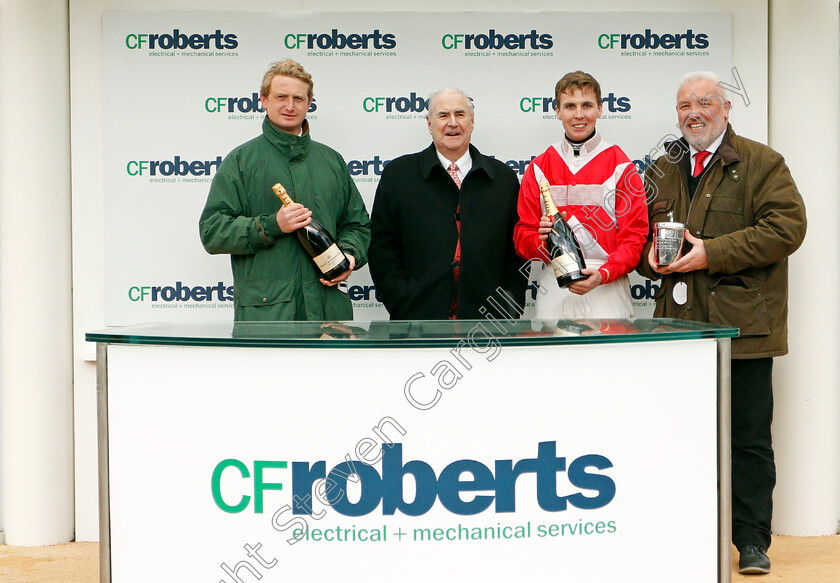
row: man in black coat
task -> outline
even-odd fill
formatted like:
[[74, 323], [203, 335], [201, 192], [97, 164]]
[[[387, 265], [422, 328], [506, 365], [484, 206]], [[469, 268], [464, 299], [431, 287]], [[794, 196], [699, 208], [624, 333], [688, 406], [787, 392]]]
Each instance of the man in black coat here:
[[503, 163], [483, 155], [470, 142], [474, 121], [473, 105], [467, 95], [457, 89], [444, 89], [431, 96], [426, 120], [434, 143], [423, 151], [394, 159], [384, 169], [377, 189], [372, 212], [372, 238], [369, 253], [369, 267], [378, 295], [394, 320], [483, 319], [489, 317], [504, 319], [518, 318], [522, 311], [528, 271], [516, 254], [513, 245], [513, 228], [517, 221], [517, 202], [519, 183], [515, 173]]

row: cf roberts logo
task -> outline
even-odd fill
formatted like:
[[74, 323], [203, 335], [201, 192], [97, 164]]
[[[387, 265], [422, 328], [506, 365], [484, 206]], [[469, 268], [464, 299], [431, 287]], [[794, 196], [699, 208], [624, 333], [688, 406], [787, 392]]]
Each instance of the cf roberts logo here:
[[128, 293], [129, 300], [133, 302], [224, 302], [233, 301], [234, 286], [226, 286], [223, 282], [219, 282], [215, 285], [208, 285], [188, 286], [177, 280], [174, 285], [160, 286], [133, 286], [129, 288]]
[[[207, 97], [204, 101], [204, 108], [207, 113], [217, 113], [230, 114], [239, 113], [243, 114], [252, 113], [264, 113], [265, 109], [263, 107], [258, 93], [254, 92], [249, 96], [237, 97]], [[314, 113], [317, 108], [314, 97], [307, 113]]]
[[218, 168], [222, 161], [222, 157], [218, 156], [212, 160], [189, 161], [176, 155], [173, 160], [129, 161], [126, 166], [127, 173], [131, 176], [162, 176], [166, 177], [175, 176], [210, 176], [213, 170]]
[[265, 113], [258, 93], [254, 92], [248, 97], [209, 97], [205, 99], [204, 104], [205, 111], [209, 113]]
[[[347, 162], [348, 172], [353, 176], [367, 176], [371, 174], [378, 176], [380, 176], [385, 166], [391, 160], [384, 160], [377, 154], [372, 159], [364, 160], [351, 160]], [[360, 299], [358, 298], [353, 298], [351, 295], [351, 299]]]
[[631, 286], [631, 295], [634, 300], [654, 300], [659, 289], [659, 285], [652, 283], [650, 280], [646, 279], [644, 284], [636, 284]]
[[359, 34], [355, 33], [345, 34], [336, 29], [332, 29], [330, 33], [289, 33], [284, 38], [284, 44], [287, 49], [347, 49], [351, 50], [368, 49], [393, 49], [397, 46], [396, 35], [389, 33], [382, 33], [378, 28], [369, 33]]
[[528, 166], [531, 162], [536, 156], [532, 155], [529, 159], [521, 160], [512, 159], [505, 161], [505, 164], [513, 170], [520, 176], [524, 176], [524, 174]]
[[376, 291], [375, 286], [371, 285], [366, 285], [362, 286], [358, 285], [354, 285], [348, 287], [348, 295], [351, 300], [358, 301], [362, 300], [367, 301], [374, 300], [381, 301]]
[[234, 49], [238, 47], [237, 34], [225, 34], [219, 29], [209, 34], [190, 34], [184, 33], [175, 28], [171, 33], [159, 34], [137, 34], [133, 33], [126, 36], [125, 41], [126, 47], [133, 50], [143, 49], [158, 50], [180, 50], [189, 49], [193, 50], [212, 49], [219, 50]]
[[704, 33], [695, 33], [691, 28], [683, 33], [669, 33], [661, 34], [653, 33], [651, 29], [645, 29], [644, 33], [622, 33], [602, 34], [597, 38], [598, 46], [603, 49], [704, 49], [709, 47], [708, 35]]
[[383, 112], [389, 113], [394, 112], [405, 113], [409, 112], [414, 113], [424, 112], [428, 110], [428, 100], [412, 92], [408, 96], [378, 97], [365, 97], [362, 102], [364, 112], [372, 113]]
[[[556, 105], [556, 100], [552, 97], [522, 97], [519, 102], [519, 107], [522, 112], [529, 113], [551, 113], [550, 117], [554, 117]], [[628, 112], [631, 108], [630, 98], [626, 96], [617, 96], [612, 91], [607, 95], [602, 97], [603, 109], [611, 113], [620, 112]]]
[[541, 34], [533, 28], [529, 33], [501, 33], [491, 28], [487, 33], [462, 33], [444, 34], [441, 40], [443, 48], [447, 50], [459, 49], [476, 50], [524, 49], [537, 50], [553, 48], [553, 39], [551, 34]]
[[[254, 461], [249, 464], [236, 459], [226, 459], [216, 464], [211, 477], [211, 496], [220, 510], [230, 513], [240, 513], [252, 506], [255, 513], [263, 513], [266, 491], [291, 491], [286, 495], [294, 501], [293, 515], [313, 515], [313, 497], [345, 516], [361, 517], [380, 509], [381, 515], [393, 515], [398, 511], [407, 516], [425, 515], [437, 502], [451, 513], [464, 516], [480, 514], [494, 505], [495, 514], [516, 512], [518, 478], [527, 475], [519, 485], [520, 501], [525, 489], [535, 484], [534, 496], [541, 509], [548, 512], [565, 511], [569, 506], [589, 510], [605, 507], [615, 496], [616, 486], [612, 478], [600, 472], [613, 467], [612, 461], [602, 455], [590, 454], [578, 457], [567, 464], [567, 457], [557, 457], [556, 442], [539, 442], [536, 458], [495, 460], [493, 469], [478, 460], [462, 459], [451, 462], [437, 474], [429, 463], [419, 460], [403, 461], [403, 444], [384, 442], [381, 446], [381, 471], [363, 462], [356, 463], [349, 458], [328, 470], [325, 462]], [[354, 500], [347, 495], [348, 479], [356, 483]], [[413, 493], [406, 498], [404, 491], [406, 479], [413, 481]], [[271, 479], [266, 478], [266, 468], [273, 470]], [[289, 489], [283, 479], [291, 482]]]

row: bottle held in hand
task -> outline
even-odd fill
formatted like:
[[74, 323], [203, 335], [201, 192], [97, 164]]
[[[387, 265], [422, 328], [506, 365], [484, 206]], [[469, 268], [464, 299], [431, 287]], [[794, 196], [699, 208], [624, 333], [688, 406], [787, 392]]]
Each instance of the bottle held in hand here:
[[[331, 234], [313, 217], [308, 225], [296, 230], [300, 243], [310, 256], [325, 280], [331, 280], [345, 272], [350, 268], [349, 260], [337, 245]], [[284, 206], [288, 206], [294, 203], [283, 186], [278, 182], [272, 188], [274, 192], [280, 199]]]
[[584, 280], [588, 277], [580, 272], [586, 267], [578, 241], [569, 225], [562, 217], [551, 196], [549, 183], [544, 180], [538, 184], [546, 207], [546, 215], [552, 219], [553, 223], [547, 240], [546, 245], [559, 286], [564, 288], [578, 281]]

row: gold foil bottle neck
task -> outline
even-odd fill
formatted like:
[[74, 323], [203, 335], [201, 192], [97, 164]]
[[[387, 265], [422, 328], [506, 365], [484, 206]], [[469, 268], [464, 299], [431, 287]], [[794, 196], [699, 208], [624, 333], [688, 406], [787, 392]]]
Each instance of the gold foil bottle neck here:
[[284, 206], [288, 206], [294, 203], [281, 183], [276, 183], [272, 188], [276, 196], [280, 199]]
[[551, 195], [550, 184], [545, 180], [539, 181], [539, 187], [545, 204], [546, 212], [546, 216], [553, 216], [559, 212], [555, 204]]

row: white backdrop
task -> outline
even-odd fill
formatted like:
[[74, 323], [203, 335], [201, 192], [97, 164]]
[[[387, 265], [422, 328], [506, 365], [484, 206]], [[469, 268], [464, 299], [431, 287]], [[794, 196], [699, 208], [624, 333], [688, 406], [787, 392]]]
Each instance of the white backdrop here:
[[[711, 69], [736, 88], [741, 80], [732, 75], [732, 16], [727, 12], [671, 13], [529, 13], [286, 13], [112, 12], [104, 14], [105, 262], [106, 325], [146, 322], [232, 319], [232, 281], [228, 256], [207, 256], [199, 242], [197, 221], [218, 163], [233, 147], [259, 134], [262, 113], [257, 111], [259, 84], [269, 62], [288, 56], [300, 61], [315, 79], [315, 104], [309, 115], [313, 138], [338, 150], [347, 161], [362, 196], [370, 209], [383, 161], [426, 147], [431, 140], [425, 124], [424, 99], [434, 90], [456, 84], [474, 98], [477, 119], [472, 142], [483, 152], [508, 163], [521, 175], [531, 158], [562, 137], [562, 126], [552, 113], [554, 83], [569, 70], [584, 69], [601, 81], [605, 112], [597, 126], [608, 141], [619, 144], [642, 171], [650, 158], [660, 155], [662, 139], [678, 134], [673, 106], [677, 81], [688, 70]], [[357, 320], [387, 318], [387, 313], [375, 297], [366, 267], [348, 280]], [[639, 316], [652, 314], [652, 285], [634, 275], [632, 291]]]
[[[149, 9], [148, 3], [140, 0], [91, 0], [70, 3], [70, 38], [72, 150], [72, 186], [74, 362], [74, 398], [76, 526], [76, 540], [95, 540], [98, 536], [95, 346], [84, 341], [84, 332], [103, 328], [108, 321], [105, 308], [106, 270], [105, 205], [113, 189], [105, 187], [106, 165], [105, 84], [106, 54], [123, 46], [104, 42], [106, 15], [117, 10], [136, 13]], [[773, 62], [780, 71], [797, 70], [804, 46], [799, 39], [811, 39], [810, 25], [794, 26], [777, 19], [772, 31], [788, 40], [768, 62], [768, 4], [762, 0], [745, 0], [735, 4], [725, 1], [655, 0], [633, 8], [647, 13], [652, 21], [661, 13], [688, 14], [700, 11], [732, 13], [732, 65], [737, 68], [749, 93], [750, 103], [748, 107], [739, 99], [733, 100], [732, 123], [739, 134], [768, 143], [768, 114], [777, 125], [786, 122], [782, 113], [789, 100], [777, 101], [776, 111], [768, 107], [768, 71]], [[523, 0], [515, 5], [520, 11], [547, 11], [544, 17], [572, 21], [581, 9], [600, 13], [612, 30], [620, 30], [622, 13], [629, 7], [619, 0], [597, 0], [584, 6], [569, 0]], [[456, 18], [464, 9], [491, 14], [510, 11], [510, 4], [496, 0], [465, 0], [456, 6], [443, 0], [429, 0], [421, 5], [401, 7], [400, 18], [410, 19], [421, 11], [441, 11], [444, 18]], [[324, 14], [350, 8], [338, 0], [320, 0], [315, 3], [298, 0], [247, 0], [236, 5], [237, 10], [256, 12], [315, 10]], [[216, 11], [221, 19], [231, 12], [231, 3], [225, 0], [169, 0], [164, 8], [175, 12]], [[798, 179], [819, 183], [829, 169], [801, 153], [794, 169]], [[662, 135], [674, 129], [673, 103], [669, 103], [655, 130]], [[792, 333], [802, 334], [800, 346], [807, 346], [814, 329], [808, 324], [795, 325], [797, 318], [792, 317]], [[793, 141], [776, 136], [774, 146], [789, 158], [798, 156]], [[809, 362], [808, 366], [792, 366], [798, 374], [805, 370], [815, 371], [813, 379], [835, 378], [831, 374]], [[351, 9], [372, 12], [382, 8], [375, 0], [360, 0]], [[490, 137], [480, 124], [474, 136], [479, 147], [490, 152], [483, 140]], [[135, 78], [118, 95], [117, 100], [127, 99], [138, 86]], [[256, 90], [262, 67], [246, 90], [248, 95]], [[550, 75], [539, 93], [549, 94], [554, 85]], [[229, 268], [219, 263], [220, 273], [228, 280]], [[789, 435], [803, 435], [795, 423]], [[805, 189], [819, 196], [824, 191], [816, 187]], [[265, 55], [265, 62], [288, 55]], [[219, 317], [227, 322], [233, 317], [224, 311]], [[799, 503], [787, 506], [796, 514]], [[544, 149], [544, 144], [535, 144], [534, 151]], [[827, 67], [821, 60], [812, 67]], [[821, 206], [834, 204], [827, 198]], [[836, 40], [836, 32], [825, 36]], [[802, 500], [792, 495], [787, 500]], [[655, 77], [655, 69], [646, 75]], [[328, 84], [324, 78], [318, 87]], [[821, 380], [810, 384], [819, 387]], [[673, 87], [666, 93], [674, 95]]]

